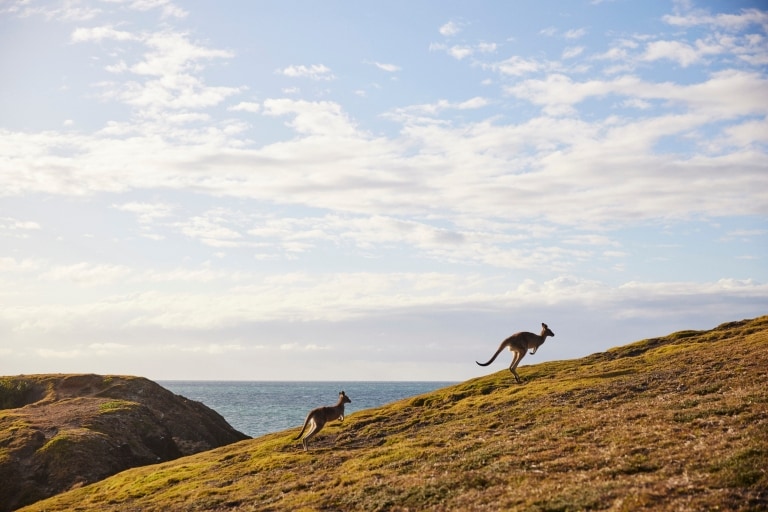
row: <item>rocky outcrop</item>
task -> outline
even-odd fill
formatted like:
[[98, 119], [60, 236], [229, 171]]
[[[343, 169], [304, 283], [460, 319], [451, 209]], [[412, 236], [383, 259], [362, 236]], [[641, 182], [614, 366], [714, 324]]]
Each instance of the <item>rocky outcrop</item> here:
[[11, 510], [64, 491], [100, 480], [128, 468], [165, 461], [247, 439], [246, 435], [232, 428], [219, 414], [202, 404], [175, 394], [148, 379], [126, 376], [91, 375], [29, 375], [0, 378], [0, 503], [0, 510]]

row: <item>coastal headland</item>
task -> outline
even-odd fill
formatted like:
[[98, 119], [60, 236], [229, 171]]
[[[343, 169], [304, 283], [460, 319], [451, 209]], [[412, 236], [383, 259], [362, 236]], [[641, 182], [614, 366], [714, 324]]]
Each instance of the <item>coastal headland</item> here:
[[105, 376], [89, 374], [61, 375], [25, 375], [0, 378], [0, 511], [10, 510], [68, 490], [92, 483], [129, 468], [168, 461], [249, 438], [230, 426], [219, 414], [202, 404], [174, 394], [148, 379], [128, 376]]

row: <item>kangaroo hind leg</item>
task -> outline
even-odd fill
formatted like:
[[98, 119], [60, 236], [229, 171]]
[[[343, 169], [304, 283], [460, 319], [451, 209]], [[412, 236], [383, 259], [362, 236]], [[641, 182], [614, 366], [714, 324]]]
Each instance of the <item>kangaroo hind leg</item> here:
[[306, 433], [302, 439], [302, 443], [304, 451], [308, 451], [308, 442], [309, 438], [313, 436], [317, 429], [317, 425], [314, 419], [315, 418], [311, 418], [308, 424], [308, 428]]
[[521, 379], [516, 371], [516, 369], [519, 363], [525, 355], [526, 351], [520, 352], [515, 351], [511, 365], [510, 365], [509, 369], [513, 374], [515, 378], [517, 383], [521, 383]]

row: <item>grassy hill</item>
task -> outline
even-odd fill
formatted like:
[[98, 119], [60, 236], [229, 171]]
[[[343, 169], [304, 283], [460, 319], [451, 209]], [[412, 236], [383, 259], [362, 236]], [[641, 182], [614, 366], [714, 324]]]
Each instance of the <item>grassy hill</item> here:
[[317, 436], [308, 453], [302, 452], [300, 443], [291, 440], [299, 430], [276, 433], [161, 464], [128, 470], [95, 484], [70, 491], [23, 509], [28, 511], [91, 510], [138, 511], [197, 510], [224, 511], [277, 510], [491, 510], [557, 511], [580, 510], [767, 510], [768, 499], [768, 316], [723, 325], [708, 332], [686, 331], [639, 342], [579, 359], [526, 366], [518, 371], [526, 383], [518, 386], [507, 369], [481, 378], [374, 409], [353, 413], [343, 423], [333, 422]]

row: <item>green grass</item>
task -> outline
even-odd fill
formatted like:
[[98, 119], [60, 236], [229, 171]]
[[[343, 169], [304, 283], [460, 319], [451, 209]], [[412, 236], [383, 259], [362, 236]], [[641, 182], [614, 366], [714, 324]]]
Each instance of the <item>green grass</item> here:
[[26, 404], [26, 400], [32, 390], [32, 386], [30, 382], [24, 379], [12, 378], [0, 378], [0, 410], [5, 409], [11, 409], [20, 407]]
[[111, 400], [101, 403], [99, 406], [99, 412], [103, 414], [106, 413], [112, 413], [124, 411], [134, 409], [140, 405], [136, 402], [124, 400]]
[[89, 429], [80, 428], [78, 429], [68, 429], [65, 431], [57, 434], [48, 440], [38, 451], [54, 454], [58, 456], [65, 457], [76, 451], [78, 447], [77, 440], [83, 437], [91, 437], [97, 434]]
[[[754, 447], [744, 448], [730, 455], [725, 459], [714, 464], [711, 469], [717, 485], [734, 488], [749, 487], [765, 480], [765, 474], [768, 469], [768, 450], [765, 445], [756, 443]], [[768, 435], [768, 432], [763, 432], [763, 435]]]
[[[550, 362], [519, 369], [526, 384], [517, 385], [507, 370], [377, 408], [350, 414], [343, 423], [330, 423], [314, 440], [306, 454], [293, 439], [297, 430], [276, 433], [162, 464], [131, 469], [99, 482], [37, 503], [23, 510], [251, 511], [260, 510], [469, 510], [571, 511], [584, 510], [764, 510], [768, 504], [768, 316], [749, 321], [733, 322], [710, 331], [686, 331], [642, 341], [577, 360]], [[127, 404], [106, 402], [105, 413]]]

